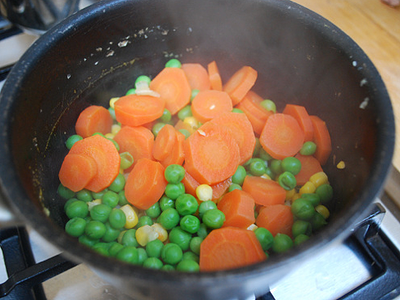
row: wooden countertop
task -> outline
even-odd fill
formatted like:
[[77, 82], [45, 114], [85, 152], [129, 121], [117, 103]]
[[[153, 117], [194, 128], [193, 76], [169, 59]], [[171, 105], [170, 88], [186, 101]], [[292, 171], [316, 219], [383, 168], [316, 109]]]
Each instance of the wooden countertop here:
[[[380, 0], [291, 0], [319, 14], [337, 26], [352, 38], [365, 52], [377, 68], [386, 86], [390, 96], [394, 110], [396, 126], [396, 132], [400, 137], [400, 7], [394, 8], [382, 3]], [[393, 163], [394, 169], [385, 188], [386, 192], [400, 205], [400, 138], [397, 136]]]

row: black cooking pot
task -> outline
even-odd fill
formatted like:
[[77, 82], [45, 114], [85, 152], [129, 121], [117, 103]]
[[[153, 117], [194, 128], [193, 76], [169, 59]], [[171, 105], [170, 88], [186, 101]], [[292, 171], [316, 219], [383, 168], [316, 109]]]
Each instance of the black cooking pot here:
[[[389, 97], [378, 72], [363, 51], [347, 36], [331, 23], [297, 4], [284, 0], [117, 0], [98, 3], [75, 14], [46, 33], [30, 48], [13, 69], [4, 86], [1, 96], [0, 151], [1, 197], [10, 205], [17, 216], [62, 250], [69, 259], [86, 264], [136, 299], [242, 299], [252, 294], [259, 295], [268, 291], [268, 286], [306, 259], [333, 242], [343, 240], [381, 191], [390, 167], [394, 146], [394, 117]], [[329, 207], [331, 214], [329, 224], [306, 243], [282, 255], [275, 255], [263, 263], [228, 271], [194, 274], [156, 271], [126, 264], [97, 254], [66, 234], [63, 229], [66, 219], [63, 212], [64, 201], [57, 194], [59, 168], [67, 150], [63, 142], [74, 132], [74, 124], [81, 110], [92, 104], [108, 105], [109, 98], [122, 95], [130, 88], [138, 75], [146, 74], [152, 76], [158, 73], [169, 58], [177, 58], [184, 62], [199, 62], [205, 65], [213, 60], [217, 61], [224, 81], [244, 64], [259, 70], [259, 76], [254, 90], [264, 97], [274, 100], [280, 112], [287, 103], [306, 105], [309, 113], [325, 120], [332, 136], [333, 151], [325, 168], [334, 189], [334, 200]], [[346, 166], [343, 170], [337, 169], [336, 164], [343, 160]]]

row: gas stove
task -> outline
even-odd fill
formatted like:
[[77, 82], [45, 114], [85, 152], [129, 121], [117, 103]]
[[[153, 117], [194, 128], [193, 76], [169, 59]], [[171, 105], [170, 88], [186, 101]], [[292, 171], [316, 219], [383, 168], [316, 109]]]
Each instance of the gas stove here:
[[[298, 268], [271, 286], [269, 293], [257, 298], [261, 300], [274, 299], [317, 299], [321, 300], [342, 299], [400, 299], [400, 208], [384, 193], [371, 207], [370, 216], [360, 223], [349, 238], [342, 243], [333, 245], [317, 254], [311, 259], [300, 263]], [[65, 259], [60, 251], [43, 239], [34, 229], [27, 227], [14, 227], [0, 230], [0, 299], [36, 299], [60, 300], [69, 299], [117, 299], [130, 300], [130, 297], [122, 294], [115, 288], [99, 277], [83, 264], [78, 265]], [[11, 25], [4, 19], [0, 19], [0, 29], [3, 34], [0, 38], [0, 90], [4, 82], [7, 72], [26, 50], [38, 37], [24, 32]], [[256, 299], [255, 296], [248, 299]]]

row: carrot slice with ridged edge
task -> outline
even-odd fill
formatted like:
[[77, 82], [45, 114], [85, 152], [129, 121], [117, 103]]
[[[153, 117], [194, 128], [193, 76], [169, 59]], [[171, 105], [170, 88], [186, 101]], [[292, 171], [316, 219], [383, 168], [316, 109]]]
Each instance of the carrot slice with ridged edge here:
[[182, 165], [185, 159], [184, 147], [185, 135], [180, 132], [175, 130], [176, 140], [176, 144], [172, 147], [171, 151], [165, 159], [160, 161], [160, 162], [165, 168], [170, 165], [173, 164]]
[[150, 83], [149, 88], [155, 91], [160, 94], [161, 98], [165, 100], [165, 107], [170, 111], [173, 116], [175, 114], [190, 102], [191, 94], [191, 89], [187, 78], [184, 72], [181, 68], [164, 68]]
[[159, 161], [166, 159], [167, 157], [171, 152], [173, 148], [177, 142], [177, 137], [175, 128], [171, 125], [169, 124], [165, 124], [161, 130], [158, 133], [155, 139], [153, 148], [152, 152], [155, 159]]
[[212, 123], [223, 126], [228, 130], [237, 143], [239, 147], [240, 153], [240, 164], [241, 164], [247, 161], [252, 157], [255, 147], [256, 141], [252, 125], [245, 114], [232, 112], [227, 112], [211, 120]]
[[240, 155], [239, 148], [236, 142], [227, 130], [221, 126], [208, 122], [201, 126], [198, 130], [185, 140], [184, 146], [186, 170], [200, 183], [213, 184], [220, 182], [232, 176], [236, 170], [240, 160]]
[[95, 175], [97, 172], [97, 166], [95, 160], [89, 156], [81, 154], [67, 154], [63, 161], [62, 165], [59, 172], [59, 178], [62, 185], [66, 187], [75, 192], [77, 192], [85, 188], [85, 187]]
[[287, 104], [284, 109], [282, 113], [290, 115], [296, 119], [301, 127], [305, 134], [304, 141], [312, 141], [313, 139], [314, 131], [311, 119], [305, 107], [303, 106], [291, 104]]
[[200, 64], [198, 63], [186, 63], [181, 65], [182, 70], [184, 71], [187, 78], [190, 86], [192, 90], [196, 89], [200, 91], [207, 90], [211, 89], [210, 88], [210, 82], [207, 70]]
[[254, 232], [246, 229], [231, 227], [221, 227], [210, 232], [200, 245], [200, 257], [199, 261], [200, 271], [213, 271], [226, 270], [245, 266], [257, 263], [263, 261], [267, 258]]
[[314, 131], [314, 138], [313, 140], [317, 146], [316, 153], [315, 151], [314, 155], [322, 165], [325, 165], [332, 151], [331, 138], [325, 122], [317, 116], [310, 116], [313, 125]]
[[195, 118], [202, 123], [209, 121], [223, 113], [232, 111], [233, 108], [231, 99], [227, 93], [222, 91], [210, 90], [206, 90], [204, 91], [200, 91], [193, 99], [191, 107], [192, 113]]
[[316, 173], [320, 172], [324, 171], [323, 170], [320, 163], [314, 156], [297, 154], [296, 153], [295, 158], [299, 159], [299, 160], [301, 164], [301, 168], [300, 172], [296, 175], [295, 174], [296, 181], [298, 186], [304, 185], [309, 179], [310, 177]]
[[211, 89], [214, 90], [222, 91], [222, 81], [218, 67], [216, 62], [214, 61], [210, 62], [207, 67], [210, 84]]
[[80, 114], [75, 125], [75, 129], [76, 133], [84, 138], [88, 137], [92, 135], [97, 132], [105, 134], [111, 131], [111, 127], [113, 122], [110, 112], [105, 108], [101, 106], [93, 105], [83, 110]]
[[137, 208], [145, 210], [152, 206], [160, 199], [163, 194], [167, 184], [164, 175], [165, 168], [158, 162], [145, 158], [143, 158], [138, 160], [136, 164], [128, 176], [125, 187], [125, 194], [127, 201]]
[[114, 105], [116, 120], [122, 124], [134, 127], [135, 126], [140, 126], [153, 121], [157, 119], [162, 116], [164, 109], [165, 105], [165, 101], [161, 97], [157, 97], [142, 95], [131, 94], [122, 97], [117, 100]]
[[294, 117], [280, 113], [277, 113], [270, 116], [267, 120], [259, 138], [261, 144], [265, 151], [275, 159], [284, 159], [285, 157], [294, 156], [302, 148], [304, 141], [304, 133]]
[[258, 74], [256, 70], [249, 66], [244, 66], [232, 75], [230, 79], [226, 83], [223, 87], [223, 90], [228, 93], [232, 100], [233, 107], [239, 103], [255, 84]]
[[97, 170], [95, 175], [88, 183], [85, 187], [87, 189], [94, 192], [98, 192], [109, 186], [112, 183], [119, 173], [120, 165], [120, 156], [114, 144], [109, 140], [99, 135], [93, 135], [77, 142], [73, 145], [68, 154], [82, 154], [91, 157], [96, 162]]
[[242, 188], [245, 192], [249, 193], [254, 199], [256, 204], [260, 205], [264, 205], [283, 204], [286, 198], [286, 190], [280, 186], [277, 182], [272, 180], [254, 176], [246, 176], [243, 183]]
[[272, 205], [261, 208], [257, 217], [256, 222], [257, 226], [265, 228], [270, 231], [273, 236], [279, 233], [285, 234], [292, 237], [292, 227], [294, 221], [290, 206], [285, 205], [281, 204]]

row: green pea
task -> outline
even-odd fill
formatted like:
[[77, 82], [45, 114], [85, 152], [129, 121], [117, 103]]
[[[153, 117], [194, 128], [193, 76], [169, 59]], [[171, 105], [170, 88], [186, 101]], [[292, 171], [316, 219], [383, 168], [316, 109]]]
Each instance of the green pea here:
[[125, 195], [125, 191], [123, 190], [124, 191], [120, 191], [118, 194], [119, 198], [119, 202], [117, 203], [121, 206], [125, 206], [124, 205], [128, 204], [128, 202]]
[[272, 250], [276, 253], [281, 253], [285, 252], [289, 250], [293, 247], [293, 241], [288, 235], [280, 233], [277, 233], [275, 237], [274, 236], [274, 241], [272, 246]]
[[198, 263], [192, 260], [181, 260], [183, 261], [179, 262], [176, 268], [176, 270], [183, 272], [197, 272], [200, 270], [199, 265]]
[[138, 251], [136, 247], [132, 246], [125, 246], [119, 251], [117, 253], [115, 257], [116, 257], [116, 259], [129, 263], [136, 264], [138, 264]]
[[196, 216], [190, 215], [185, 215], [180, 221], [180, 226], [183, 230], [192, 234], [196, 233], [199, 230], [200, 226], [200, 221]]
[[241, 110], [242, 109], [234, 108], [233, 107], [232, 112], [237, 113], [245, 113]]
[[317, 147], [315, 143], [311, 141], [308, 141], [304, 143], [300, 151], [300, 154], [303, 155], [313, 155], [315, 152]]
[[138, 252], [138, 263], [139, 265], [143, 265], [144, 262], [148, 257], [146, 250], [143, 248], [137, 248]]
[[149, 216], [151, 218], [156, 218], [161, 214], [161, 210], [159, 202], [157, 202], [154, 204], [149, 208], [145, 211], [147, 216]]
[[[198, 236], [197, 237], [193, 237], [190, 242], [189, 247], [192, 252], [198, 255], [200, 254], [200, 246], [203, 240], [204, 239]], [[199, 228], [200, 230], [200, 225]]]
[[159, 258], [153, 257], [148, 257], [143, 263], [143, 267], [153, 269], [159, 270], [163, 267], [163, 263], [162, 262]]
[[107, 221], [112, 210], [113, 209], [109, 206], [105, 204], [99, 204], [94, 206], [93, 206], [90, 212], [90, 215], [92, 219], [98, 221], [103, 222], [103, 223]]
[[170, 122], [172, 118], [172, 116], [171, 112], [167, 109], [165, 107], [162, 115], [160, 118], [160, 121], [163, 123], [168, 123]]
[[237, 184], [241, 186], [243, 183], [246, 176], [246, 169], [241, 165], [239, 165], [236, 170], [233, 176], [232, 177], [232, 183]]
[[136, 89], [134, 88], [129, 89], [126, 93], [126, 95], [131, 95], [136, 93]]
[[269, 176], [271, 179], [275, 177], [275, 175], [272, 171], [270, 167], [267, 167], [265, 171], [265, 174]]
[[164, 176], [168, 183], [177, 184], [181, 182], [185, 176], [185, 170], [183, 167], [183, 166], [176, 164], [171, 164], [165, 168], [164, 175]]
[[191, 251], [186, 251], [183, 255], [182, 260], [192, 260], [198, 263], [199, 263], [199, 256]]
[[112, 244], [109, 249], [109, 254], [111, 257], [115, 257], [118, 252], [123, 248], [124, 248], [124, 246], [116, 242]]
[[265, 161], [269, 161], [273, 159], [265, 150], [266, 149], [261, 148], [259, 151], [259, 157]]
[[75, 192], [72, 191], [66, 187], [61, 184], [58, 187], [57, 193], [63, 198], [65, 199], [69, 199], [75, 196]]
[[157, 136], [159, 131], [167, 124], [159, 122], [157, 123], [155, 123], [152, 128], [152, 132], [155, 138]]
[[166, 271], [173, 271], [176, 269], [171, 265], [167, 264], [163, 264], [165, 265], [161, 268], [161, 270]]
[[125, 178], [123, 174], [118, 174], [114, 181], [113, 181], [109, 187], [110, 190], [116, 193], [117, 193], [123, 190], [125, 185]]
[[327, 222], [324, 217], [320, 214], [319, 213], [315, 213], [313, 217], [310, 221], [313, 231], [317, 231], [327, 224]]
[[120, 147], [118, 143], [113, 139], [111, 138], [106, 138], [113, 143], [119, 153], [120, 150]]
[[100, 132], [96, 132], [91, 135], [94, 136], [98, 135], [102, 137], [106, 138], [104, 134]]
[[93, 220], [86, 224], [85, 233], [89, 238], [94, 239], [98, 239], [102, 238], [106, 231], [106, 228], [103, 222]]
[[161, 257], [164, 262], [168, 264], [174, 265], [181, 261], [183, 256], [183, 253], [181, 247], [174, 243], [167, 243], [163, 248], [161, 252]]
[[120, 209], [119, 208], [115, 208], [110, 212], [108, 220], [111, 226], [116, 229], [120, 229], [124, 227], [126, 222], [126, 216], [124, 212]]
[[[78, 239], [80, 243], [86, 246], [91, 247], [95, 245], [97, 242], [98, 244], [99, 239], [93, 239], [88, 236], [84, 234], [85, 235], [81, 235]], [[85, 230], [86, 232], [86, 229]]]
[[209, 234], [210, 230], [203, 222], [202, 224], [201, 222], [200, 227], [197, 233], [198, 237], [199, 237], [203, 239]]
[[137, 222], [136, 228], [139, 228], [143, 226], [148, 225], [150, 226], [153, 225], [153, 222], [151, 217], [146, 215], [142, 215], [144, 216], [139, 217], [138, 224]]
[[241, 185], [233, 183], [229, 186], [228, 191], [229, 192], [230, 192], [236, 189], [242, 190], [242, 189]]
[[71, 219], [75, 217], [85, 218], [88, 214], [88, 207], [87, 203], [83, 201], [78, 200], [69, 204], [66, 208], [66, 213], [69, 219], [70, 218]]
[[169, 234], [169, 238], [170, 242], [174, 243], [181, 247], [182, 250], [185, 251], [189, 249], [190, 243], [192, 236], [191, 234], [183, 230], [179, 227], [176, 227], [172, 229]]
[[302, 198], [306, 199], [310, 201], [314, 207], [320, 204], [320, 198], [318, 194], [314, 193], [305, 193], [301, 195], [301, 199]]
[[164, 246], [163, 241], [162, 243], [159, 239], [155, 239], [155, 240], [149, 242], [146, 246], [146, 250], [148, 257], [155, 257], [160, 258], [161, 256], [161, 252]]
[[283, 172], [281, 164], [282, 164], [282, 162], [281, 160], [273, 159], [274, 160], [270, 161], [270, 165], [269, 166], [271, 170], [274, 174], [279, 175]]
[[195, 89], [194, 88], [191, 92], [191, 101], [195, 98], [200, 91], [201, 90]]
[[185, 137], [186, 140], [189, 136], [190, 137], [191, 134], [190, 133], [187, 129], [182, 129], [184, 128], [177, 130], [182, 133]]
[[133, 165], [134, 159], [132, 155], [128, 152], [122, 152], [124, 153], [120, 153], [120, 168], [124, 170], [127, 169]]
[[96, 192], [92, 192], [92, 195], [93, 199], [101, 199], [103, 196], [108, 190], [107, 188], [105, 189], [101, 190], [103, 191]]
[[265, 174], [266, 168], [266, 162], [259, 158], [253, 158], [249, 166], [249, 170], [252, 175], [256, 176], [260, 176], [264, 174]]
[[82, 190], [76, 193], [76, 195], [77, 199], [85, 202], [89, 202], [93, 200], [92, 193], [89, 191], [85, 189]]
[[170, 199], [175, 200], [181, 195], [185, 193], [185, 187], [183, 183], [181, 182], [177, 183], [168, 183], [165, 189], [165, 195], [170, 198]]
[[164, 195], [160, 200], [160, 209], [163, 211], [169, 208], [175, 208], [175, 201], [171, 199]]
[[330, 184], [323, 184], [318, 187], [317, 188], [315, 192], [320, 198], [320, 202], [323, 204], [325, 204], [329, 202], [333, 197], [333, 189]]
[[101, 243], [96, 243], [96, 244], [92, 246], [92, 249], [98, 253], [105, 256], [109, 256], [109, 249], [110, 245], [108, 243], [100, 242]]
[[140, 75], [135, 81], [135, 88], [139, 87], [138, 86], [138, 83], [143, 82], [148, 83], [146, 84], [150, 84], [151, 80], [150, 77], [149, 77], [145, 75]]
[[178, 118], [183, 121], [186, 117], [190, 117], [193, 116], [192, 112], [191, 107], [192, 106], [188, 105], [184, 107], [178, 112]]
[[76, 135], [71, 135], [66, 141], [65, 143], [67, 148], [70, 149], [71, 149], [74, 144], [79, 141], [83, 139], [83, 137], [79, 135], [75, 134]]
[[111, 226], [109, 222], [105, 223], [105, 225], [106, 230], [102, 238], [104, 242], [111, 242], [116, 241], [120, 233], [120, 229], [116, 229]]
[[270, 112], [276, 113], [276, 107], [275, 103], [272, 100], [266, 99], [260, 102], [260, 106], [267, 110], [268, 111], [272, 111]]
[[119, 203], [120, 197], [119, 199], [119, 195], [115, 192], [111, 190], [109, 190], [103, 195], [102, 200], [102, 204], [106, 205], [112, 208], [116, 207]]
[[308, 240], [309, 240], [310, 237], [307, 235], [303, 234], [299, 234], [299, 235], [295, 237], [294, 241], [294, 245], [297, 246]]
[[280, 185], [282, 187], [286, 190], [291, 190], [295, 188], [297, 183], [296, 180], [296, 179], [293, 174], [287, 171], [286, 171], [281, 174], [280, 174], [278, 178], [278, 182]]
[[222, 227], [223, 224], [225, 220], [225, 216], [223, 212], [217, 209], [210, 209], [212, 210], [207, 210], [203, 215], [202, 220], [205, 225], [210, 228], [215, 229]]
[[71, 198], [67, 200], [64, 205], [64, 211], [66, 212], [68, 206], [74, 202], [78, 201], [78, 199], [76, 198]]
[[312, 203], [308, 200], [303, 198], [298, 198], [300, 199], [297, 199], [292, 203], [291, 210], [294, 216], [295, 216], [301, 220], [303, 220], [307, 221], [313, 218], [313, 217], [316, 212], [314, 207]]
[[199, 215], [201, 219], [202, 217], [206, 211], [213, 209], [217, 209], [217, 205], [213, 201], [209, 200], [208, 201], [204, 201], [200, 203], [199, 208]]
[[78, 217], [76, 217], [71, 219], [66, 223], [65, 227], [65, 231], [70, 235], [74, 237], [78, 237], [84, 234], [86, 226], [86, 220], [83, 220], [85, 219]]
[[166, 68], [181, 68], [181, 62], [177, 59], [173, 58], [175, 59], [170, 59], [165, 65]]
[[161, 214], [159, 218], [159, 223], [167, 230], [169, 230], [177, 226], [180, 220], [179, 214], [176, 209], [172, 208], [169, 208], [164, 211]]
[[312, 232], [312, 228], [311, 223], [303, 220], [297, 220], [293, 223], [292, 228], [292, 233], [295, 238], [300, 235], [305, 235], [310, 236]]
[[300, 160], [294, 157], [287, 157], [282, 160], [281, 166], [283, 170], [291, 173], [294, 175], [296, 175], [300, 172], [301, 168], [301, 164]]
[[266, 251], [272, 247], [274, 240], [274, 238], [270, 231], [265, 228], [261, 227], [258, 227], [254, 232], [257, 238], [261, 245], [263, 250]]
[[184, 216], [194, 214], [197, 210], [199, 206], [199, 205], [195, 197], [189, 194], [182, 194], [176, 199], [175, 203], [175, 207], [178, 212], [181, 216]]
[[125, 231], [122, 236], [121, 243], [122, 244], [125, 246], [129, 246], [138, 247], [139, 245], [136, 239], [136, 229], [129, 229]]

